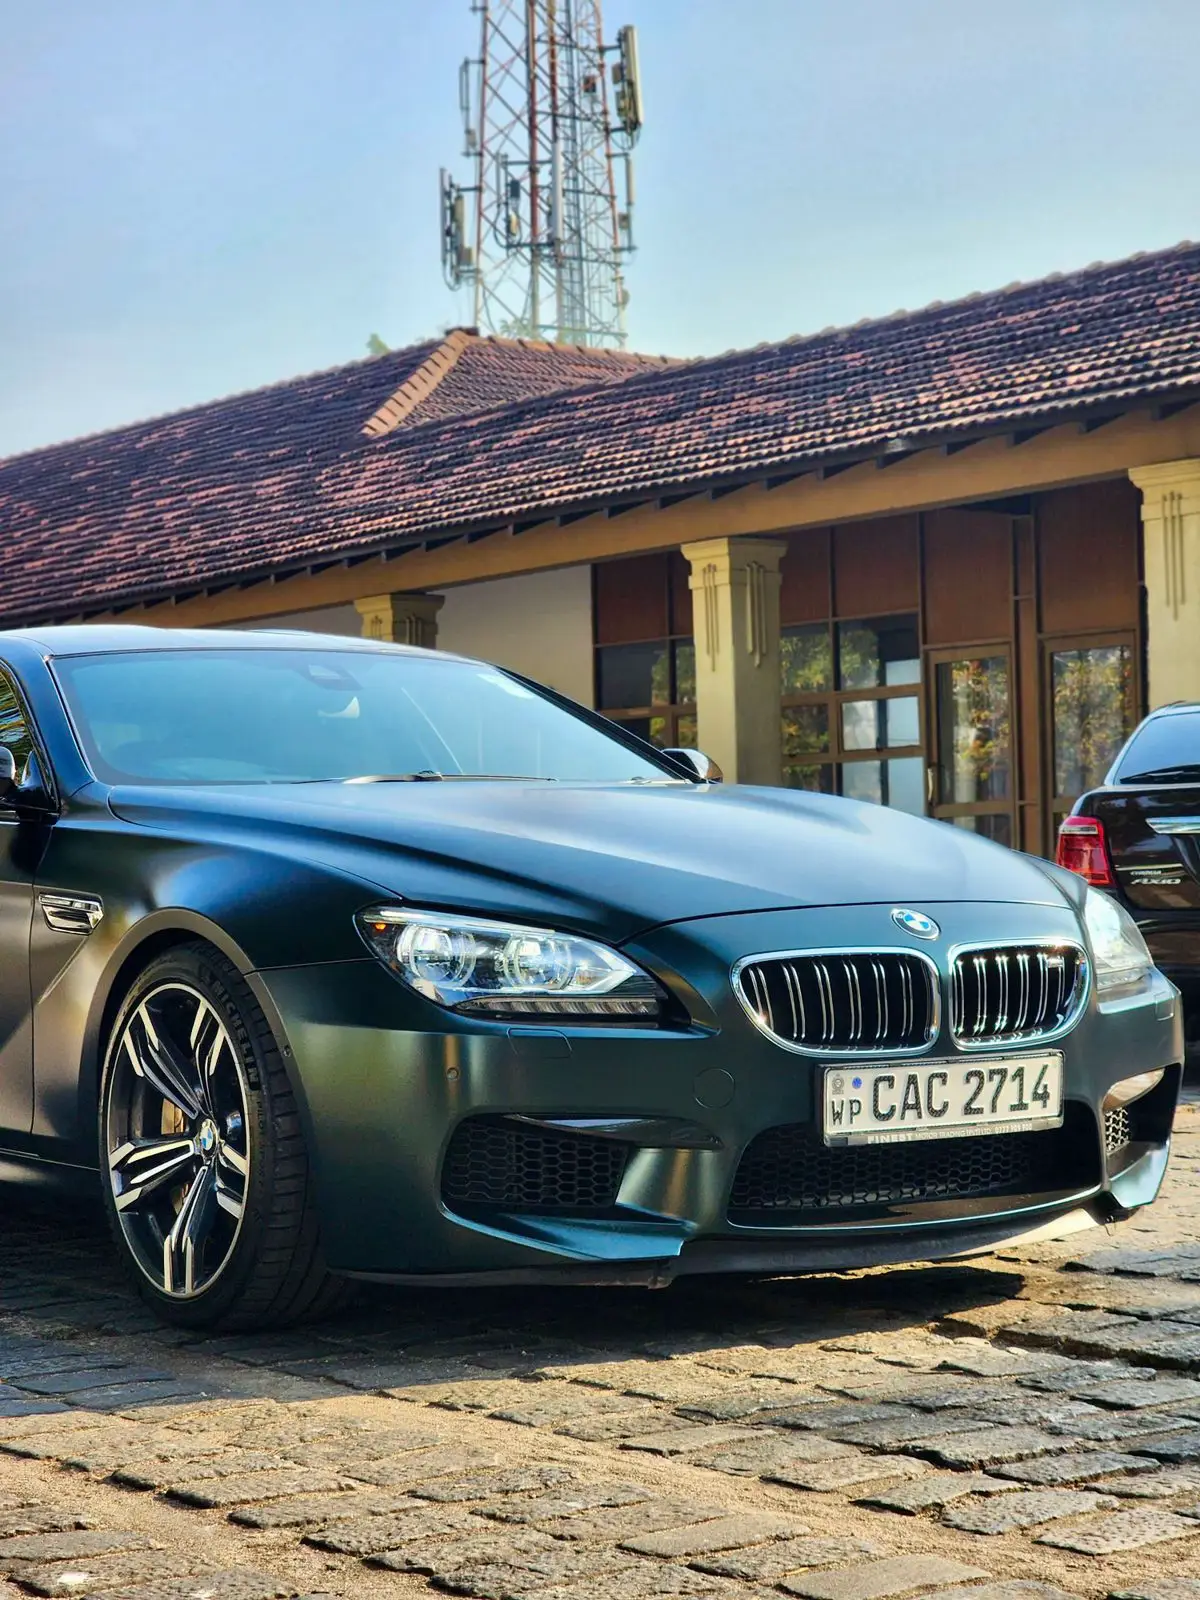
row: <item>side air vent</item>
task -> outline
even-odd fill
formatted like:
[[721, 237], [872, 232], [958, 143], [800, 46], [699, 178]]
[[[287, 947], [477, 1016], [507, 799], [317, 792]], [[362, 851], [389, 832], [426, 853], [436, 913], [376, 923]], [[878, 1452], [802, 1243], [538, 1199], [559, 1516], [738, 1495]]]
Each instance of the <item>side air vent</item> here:
[[835, 1055], [915, 1052], [926, 1049], [936, 1037], [939, 1025], [939, 987], [936, 967], [928, 957], [911, 951], [849, 951], [782, 952], [747, 958], [734, 968], [733, 981], [739, 1001], [757, 1027], [783, 1047], [806, 1053]]

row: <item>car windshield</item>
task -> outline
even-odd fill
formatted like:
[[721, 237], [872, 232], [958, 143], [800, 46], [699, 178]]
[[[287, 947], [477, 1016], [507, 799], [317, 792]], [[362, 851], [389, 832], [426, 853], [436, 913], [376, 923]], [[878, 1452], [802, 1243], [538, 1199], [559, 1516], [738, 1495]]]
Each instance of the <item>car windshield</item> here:
[[162, 784], [296, 782], [485, 776], [594, 781], [666, 780], [674, 776], [668, 767], [494, 667], [453, 658], [299, 647], [283, 649], [164, 649], [56, 659], [55, 669], [91, 769], [104, 781]]
[[1143, 781], [1200, 780], [1200, 712], [1170, 712], [1147, 720], [1134, 736], [1121, 761], [1117, 779], [1121, 784]]

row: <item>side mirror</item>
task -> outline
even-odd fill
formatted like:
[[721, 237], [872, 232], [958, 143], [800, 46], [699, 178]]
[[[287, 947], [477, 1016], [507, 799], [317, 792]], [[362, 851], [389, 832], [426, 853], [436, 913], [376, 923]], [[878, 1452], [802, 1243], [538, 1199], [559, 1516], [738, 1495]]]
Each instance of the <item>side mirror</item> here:
[[16, 763], [12, 750], [7, 746], [0, 744], [0, 804], [10, 804], [15, 797], [18, 789]]
[[698, 750], [686, 748], [669, 748], [661, 752], [693, 770], [696, 781], [719, 782], [723, 781], [723, 774], [719, 766], [707, 756]]

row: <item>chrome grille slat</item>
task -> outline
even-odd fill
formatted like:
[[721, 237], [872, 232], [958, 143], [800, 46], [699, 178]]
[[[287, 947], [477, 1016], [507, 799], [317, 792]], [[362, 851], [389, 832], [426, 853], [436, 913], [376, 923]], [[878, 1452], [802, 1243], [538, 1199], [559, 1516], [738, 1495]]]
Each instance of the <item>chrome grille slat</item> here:
[[898, 950], [784, 952], [747, 959], [734, 970], [735, 990], [755, 1024], [781, 1045], [805, 1052], [856, 1055], [910, 1053], [926, 1049], [937, 1036], [940, 1018], [940, 988], [934, 963], [924, 954]]
[[967, 1048], [989, 1048], [998, 1044], [1032, 1041], [1064, 1032], [1077, 1019], [1087, 992], [1087, 964], [1081, 948], [1071, 944], [1029, 943], [974, 948], [958, 951], [953, 958], [951, 972], [951, 1030], [958, 1044]]

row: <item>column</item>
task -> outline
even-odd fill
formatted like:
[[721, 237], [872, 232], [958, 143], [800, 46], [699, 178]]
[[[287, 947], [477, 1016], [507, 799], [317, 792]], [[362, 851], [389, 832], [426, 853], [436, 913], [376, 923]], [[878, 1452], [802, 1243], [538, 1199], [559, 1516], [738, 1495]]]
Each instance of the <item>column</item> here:
[[1148, 705], [1153, 708], [1178, 700], [1200, 700], [1200, 458], [1129, 468], [1129, 477], [1142, 492], [1148, 675]]
[[444, 596], [418, 593], [396, 593], [362, 598], [354, 602], [361, 619], [362, 637], [433, 649], [437, 642], [437, 614], [444, 603]]
[[689, 584], [693, 595], [699, 745], [716, 762], [728, 781], [768, 785], [781, 783], [780, 654], [780, 563], [785, 546], [776, 541], [734, 536], [685, 545], [681, 551], [690, 564]]

